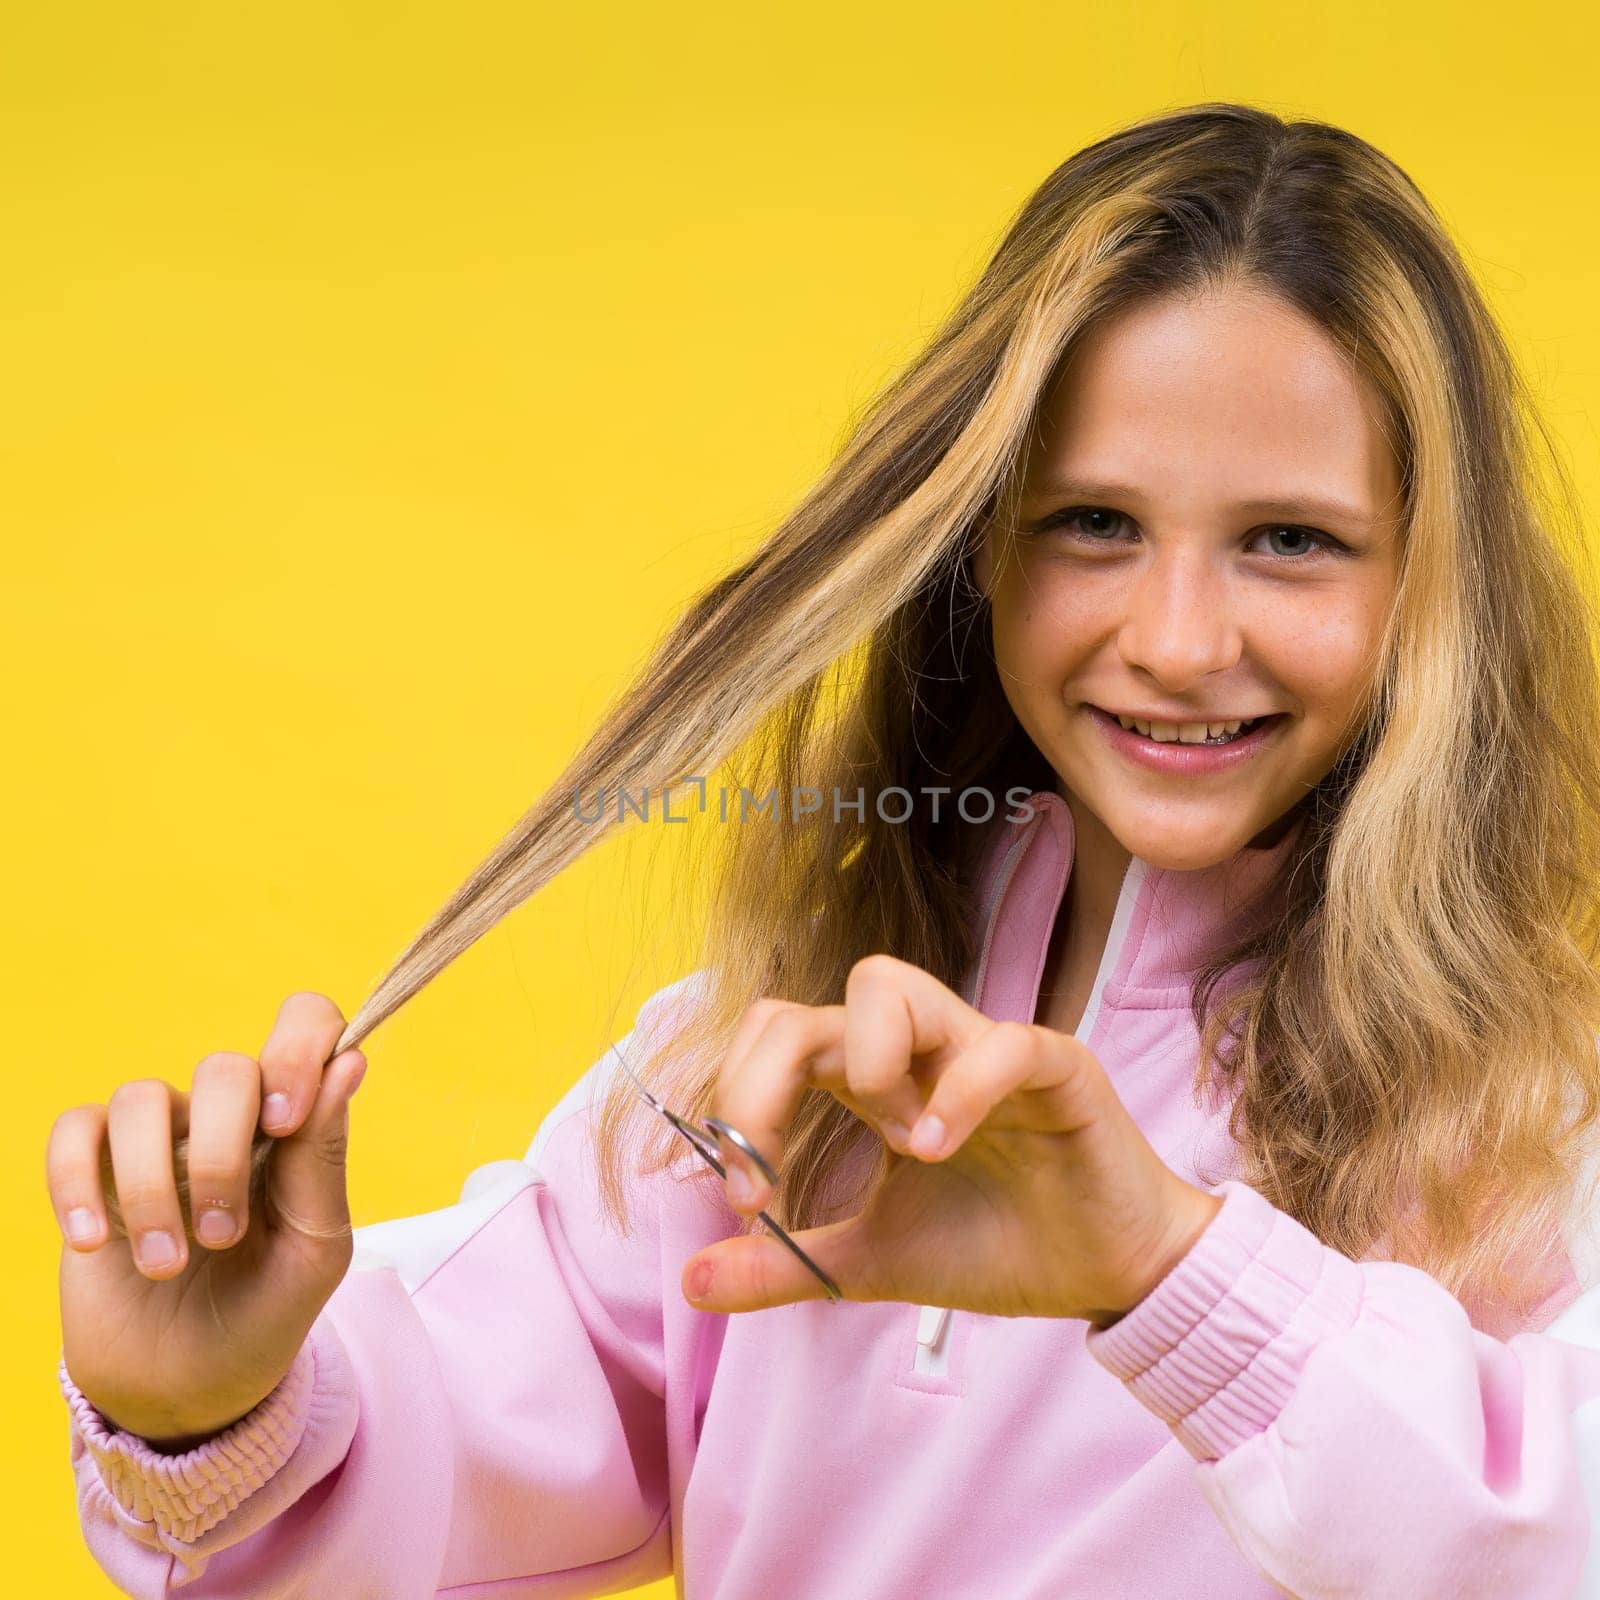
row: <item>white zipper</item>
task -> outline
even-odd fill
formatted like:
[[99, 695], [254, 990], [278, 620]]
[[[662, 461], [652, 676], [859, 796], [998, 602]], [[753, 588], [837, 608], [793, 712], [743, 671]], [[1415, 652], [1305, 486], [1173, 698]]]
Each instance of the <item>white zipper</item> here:
[[[1100, 962], [1074, 1038], [1087, 1042], [1098, 1018], [1104, 988], [1119, 959], [1145, 873], [1145, 863], [1131, 856], [1119, 888], [1118, 899]], [[919, 1308], [914, 1369], [918, 1373], [937, 1377], [948, 1373], [950, 1308], [922, 1304]], [[984, 915], [989, 917], [1011, 876], [1032, 828], [1005, 857]], [[977, 971], [966, 999], [975, 1006], [988, 963], [994, 928], [992, 918], [987, 922]]]
[[1100, 1012], [1103, 989], [1118, 961], [1145, 872], [1145, 863], [1140, 858], [1130, 857], [1119, 888], [1118, 898], [1100, 962], [1082, 1015], [1073, 1037], [1087, 1043]]

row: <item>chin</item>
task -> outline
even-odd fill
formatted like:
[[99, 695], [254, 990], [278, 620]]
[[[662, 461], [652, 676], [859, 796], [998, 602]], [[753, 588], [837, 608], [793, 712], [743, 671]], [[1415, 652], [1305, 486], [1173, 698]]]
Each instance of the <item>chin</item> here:
[[1116, 827], [1111, 830], [1125, 849], [1154, 867], [1174, 871], [1196, 871], [1214, 866], [1234, 857], [1260, 828], [1241, 833], [1236, 827], [1203, 822], [1181, 828], [1158, 824], [1142, 826], [1136, 823], [1125, 829]]
[[1199, 847], [1189, 850], [1177, 849], [1165, 850], [1153, 848], [1135, 853], [1151, 865], [1163, 870], [1180, 872], [1199, 871], [1214, 867], [1238, 854], [1237, 847], [1219, 850], [1214, 844], [1208, 847]]

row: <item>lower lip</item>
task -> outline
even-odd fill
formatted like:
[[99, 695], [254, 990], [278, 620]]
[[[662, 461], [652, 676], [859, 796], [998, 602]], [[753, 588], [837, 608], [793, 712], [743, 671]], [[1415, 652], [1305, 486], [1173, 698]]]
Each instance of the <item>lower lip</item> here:
[[1285, 717], [1280, 713], [1261, 720], [1249, 732], [1225, 745], [1186, 744], [1179, 742], [1157, 742], [1133, 730], [1124, 729], [1116, 718], [1096, 706], [1085, 705], [1086, 711], [1103, 732], [1113, 748], [1136, 763], [1154, 771], [1173, 774], [1202, 775], [1227, 771], [1248, 762], [1277, 732]]

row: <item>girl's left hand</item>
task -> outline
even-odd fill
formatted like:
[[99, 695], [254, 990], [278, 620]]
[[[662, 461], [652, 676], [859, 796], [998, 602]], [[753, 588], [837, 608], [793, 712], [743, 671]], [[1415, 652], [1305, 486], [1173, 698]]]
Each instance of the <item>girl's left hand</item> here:
[[[1100, 1063], [1080, 1040], [1044, 1026], [988, 1019], [924, 970], [885, 954], [855, 963], [842, 1005], [813, 1007], [771, 999], [758, 1000], [743, 1016], [714, 1096], [713, 1114], [746, 1135], [778, 1169], [788, 1126], [806, 1087], [825, 1088], [879, 1132], [894, 1153], [886, 1176], [857, 1217], [790, 1235], [850, 1300], [922, 1303], [998, 1315], [1082, 1318], [1104, 1328], [1138, 1303], [1187, 1252], [1223, 1201], [1182, 1179], [1161, 1160], [1117, 1097]], [[822, 1283], [774, 1237], [748, 1234], [702, 1249], [685, 1264], [681, 1285], [690, 1303], [707, 1312], [734, 1312], [827, 1296]], [[771, 1186], [744, 1153], [722, 1139], [730, 1205], [748, 1217], [771, 1202]], [[935, 1147], [921, 1144], [934, 1118], [949, 1131]]]

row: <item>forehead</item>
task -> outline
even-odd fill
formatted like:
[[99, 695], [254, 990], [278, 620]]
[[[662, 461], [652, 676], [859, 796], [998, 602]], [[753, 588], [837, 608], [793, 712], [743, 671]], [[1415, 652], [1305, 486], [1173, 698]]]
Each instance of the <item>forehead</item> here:
[[1093, 328], [1076, 345], [1044, 400], [1029, 463], [1030, 486], [1055, 477], [1136, 485], [1143, 492], [1253, 499], [1293, 490], [1332, 492], [1379, 509], [1398, 488], [1399, 470], [1385, 435], [1383, 400], [1374, 386], [1319, 326], [1287, 302], [1258, 287], [1230, 286], [1138, 303]]

